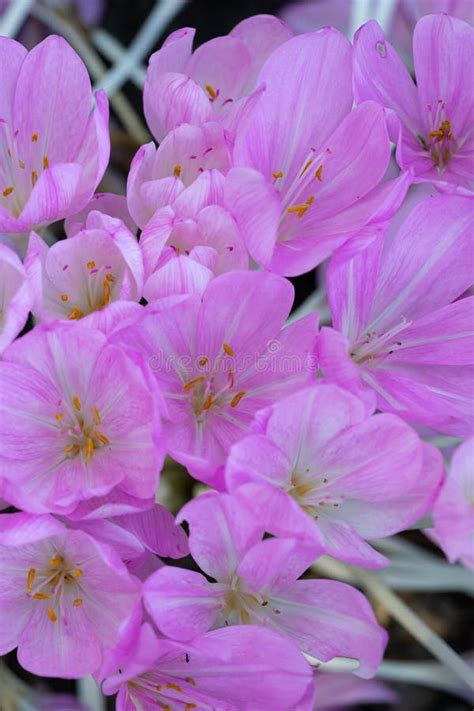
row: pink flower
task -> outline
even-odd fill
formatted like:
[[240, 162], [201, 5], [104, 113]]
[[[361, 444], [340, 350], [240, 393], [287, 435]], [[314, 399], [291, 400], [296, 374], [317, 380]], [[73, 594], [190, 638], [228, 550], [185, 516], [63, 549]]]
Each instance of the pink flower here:
[[200, 636], [185, 644], [156, 638], [149, 625], [143, 625], [134, 652], [127, 661], [120, 664], [120, 672], [106, 679], [103, 684], [104, 694], [117, 693], [117, 711], [138, 711], [157, 708], [168, 709], [179, 708], [184, 710], [254, 711], [258, 709], [284, 709], [290, 711], [312, 711], [314, 696], [312, 671], [302, 656], [292, 644], [274, 631], [255, 627], [221, 629]]
[[21, 508], [36, 513], [50, 512], [70, 513], [81, 500], [106, 495], [116, 487], [124, 495], [147, 499], [154, 495], [163, 458], [157, 407], [156, 385], [142, 371], [141, 363], [136, 354], [126, 355], [123, 349], [108, 344], [103, 333], [78, 324], [53, 325], [36, 328], [7, 349], [0, 364], [0, 476], [6, 479], [5, 498]]
[[285, 536], [297, 536], [312, 540], [325, 549], [328, 554], [352, 564], [375, 568], [387, 564], [387, 560], [366, 543], [365, 539], [382, 538], [403, 530], [430, 511], [443, 475], [442, 458], [435, 448], [423, 444], [416, 433], [400, 419], [391, 415], [368, 416], [364, 403], [350, 393], [332, 385], [317, 385], [299, 392], [258, 413], [252, 427], [252, 433], [232, 446], [226, 468], [226, 481], [230, 492], [242, 492], [245, 498], [251, 500], [257, 518], [261, 517], [269, 532]]
[[434, 530], [433, 537], [443, 550], [451, 564], [459, 560], [470, 568], [474, 570], [474, 553], [473, 549], [474, 531], [474, 438], [470, 438], [458, 447], [452, 458], [449, 476], [446, 480], [433, 509]]
[[65, 220], [64, 227], [67, 237], [71, 237], [85, 229], [88, 216], [92, 211], [98, 211], [108, 216], [121, 220], [126, 226], [131, 233], [136, 234], [137, 228], [128, 211], [126, 196], [110, 193], [95, 193], [83, 209]]
[[170, 205], [187, 186], [191, 185], [204, 170], [217, 169], [223, 174], [227, 172], [231, 164], [230, 146], [221, 125], [215, 122], [209, 122], [198, 126], [183, 124], [169, 133], [156, 150], [153, 143], [146, 144], [139, 149], [132, 162], [127, 182], [127, 201], [130, 214], [138, 226], [143, 229], [158, 208]]
[[144, 296], [148, 301], [175, 293], [196, 293], [201, 294], [214, 276], [228, 271], [248, 268], [248, 254], [232, 217], [223, 206], [223, 177], [216, 169], [204, 172], [168, 206], [157, 210], [142, 232], [140, 241], [144, 262], [146, 283], [144, 289]]
[[4, 654], [18, 646], [18, 660], [25, 669], [39, 675], [77, 678], [96, 671], [101, 664], [105, 653], [117, 643], [120, 634], [128, 627], [140, 598], [140, 586], [137, 580], [131, 577], [115, 552], [108, 546], [99, 543], [82, 531], [69, 531], [53, 517], [17, 513], [0, 516], [1, 541], [0, 550], [0, 565], [3, 584], [0, 591], [0, 653]]
[[31, 233], [25, 265], [30, 277], [35, 300], [33, 314], [41, 320], [61, 319], [76, 320], [86, 318], [88, 326], [96, 326], [99, 322], [98, 313], [116, 301], [138, 301], [141, 297], [143, 286], [143, 261], [141, 251], [136, 239], [121, 220], [115, 219], [100, 212], [92, 211], [87, 216], [84, 228], [71, 238], [56, 242], [50, 249], [36, 233]]
[[2, 67], [2, 95], [0, 113], [0, 143], [1, 147], [0, 172], [0, 232], [22, 233], [63, 218], [78, 211], [89, 201], [107, 166], [110, 148], [108, 129], [108, 103], [104, 92], [95, 94], [96, 108], [91, 112], [92, 95], [90, 81], [84, 64], [63, 38], [51, 35], [28, 53], [20, 43], [4, 37], [0, 38], [0, 63]]
[[360, 660], [359, 674], [371, 676], [380, 662], [386, 641], [386, 634], [377, 624], [370, 606], [361, 593], [345, 584], [328, 580], [298, 579], [316, 559], [318, 549], [291, 538], [262, 540], [265, 529], [263, 519], [256, 515], [251, 506], [226, 494], [209, 493], [202, 495], [185, 505], [177, 519], [188, 521], [190, 528], [189, 546], [194, 559], [204, 573], [217, 581], [210, 584], [202, 574], [169, 566], [158, 570], [144, 584], [144, 601], [147, 609], [161, 631], [169, 637], [182, 641], [190, 641], [200, 634], [212, 628], [230, 625], [254, 624], [276, 629], [290, 639], [304, 652], [324, 661], [340, 655]]
[[230, 171], [225, 186], [227, 205], [233, 213], [251, 256], [260, 264], [284, 275], [297, 275], [309, 270], [331, 255], [334, 250], [369, 222], [384, 219], [398, 207], [406, 192], [406, 177], [379, 185], [389, 164], [390, 146], [384, 110], [373, 102], [366, 102], [352, 112], [351, 49], [349, 42], [333, 29], [325, 28], [318, 32], [295, 37], [274, 51], [261, 70], [258, 81], [266, 84], [265, 93], [238, 128], [233, 156], [235, 166], [241, 166]]
[[407, 420], [461, 436], [471, 433], [473, 417], [470, 393], [473, 370], [473, 297], [458, 299], [472, 284], [472, 237], [474, 226], [472, 199], [455, 196], [439, 196], [424, 200], [414, 208], [397, 231], [390, 230], [387, 235], [369, 235], [367, 239], [346, 248], [332, 260], [327, 274], [328, 297], [335, 330], [323, 328], [318, 339], [318, 362], [326, 381], [336, 382], [365, 399], [370, 407], [393, 412]]
[[144, 89], [144, 108], [147, 122], [157, 141], [161, 142], [169, 131], [184, 123], [199, 125], [207, 121], [221, 118], [225, 126], [232, 127], [248, 100], [248, 96], [254, 88], [259, 69], [273, 50], [292, 36], [292, 32], [280, 19], [269, 15], [258, 15], [244, 19], [226, 36], [215, 38], [203, 44], [192, 53], [192, 47], [195, 31], [191, 28], [183, 28], [172, 33], [166, 40], [161, 49], [151, 56]]
[[0, 354], [12, 342], [25, 325], [32, 303], [32, 297], [25, 270], [20, 260], [15, 252], [4, 244], [0, 243], [0, 281], [1, 285], [0, 300]]
[[169, 454], [188, 468], [193, 476], [216, 485], [230, 445], [243, 435], [257, 410], [305, 384], [312, 369], [311, 356], [316, 336], [317, 320], [315, 315], [311, 315], [282, 330], [293, 300], [293, 288], [287, 280], [269, 273], [235, 271], [216, 277], [205, 290], [202, 299], [195, 295], [153, 302], [145, 310], [145, 315], [136, 323], [114, 334], [112, 341], [138, 350], [146, 360], [163, 393], [167, 408], [164, 430]]
[[464, 191], [474, 188], [474, 175], [472, 166], [474, 106], [474, 90], [469, 63], [474, 52], [474, 28], [462, 21], [444, 14], [424, 16], [416, 25], [413, 41], [414, 58], [416, 74], [416, 87], [407, 70], [375, 21], [370, 21], [356, 33], [354, 48], [354, 92], [357, 101], [375, 100], [397, 113], [401, 123], [397, 146], [397, 161], [402, 169], [412, 168], [419, 179], [435, 183], [439, 187], [452, 189], [459, 186]]

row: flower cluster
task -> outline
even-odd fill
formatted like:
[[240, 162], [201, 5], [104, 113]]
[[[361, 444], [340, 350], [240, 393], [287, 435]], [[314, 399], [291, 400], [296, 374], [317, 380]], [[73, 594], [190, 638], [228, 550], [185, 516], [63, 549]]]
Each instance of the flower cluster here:
[[[415, 82], [375, 21], [360, 27], [352, 44], [333, 27], [297, 36], [275, 16], [254, 16], [193, 51], [193, 29], [176, 30], [150, 59], [144, 90], [144, 112], [155, 142], [140, 147], [130, 166], [126, 197], [95, 192], [107, 166], [110, 152], [107, 97], [92, 91], [86, 68], [64, 39], [52, 35], [28, 52], [17, 42], [0, 37], [0, 275], [0, 491], [6, 511], [0, 515], [0, 654], [16, 649], [20, 665], [33, 674], [75, 679], [92, 673], [106, 694], [117, 694], [117, 709], [311, 711], [332, 685], [310, 665], [340, 657], [356, 659], [360, 678], [374, 676], [388, 639], [363, 593], [345, 583], [317, 578], [310, 568], [323, 554], [364, 569], [389, 565], [372, 541], [401, 532], [432, 513], [434, 538], [449, 558], [473, 567], [473, 406], [471, 393], [474, 359], [472, 275], [474, 90], [470, 75], [474, 30], [462, 20], [440, 13], [421, 17], [414, 31]], [[175, 459], [204, 490], [174, 515], [155, 498], [166, 455]], [[328, 313], [289, 318], [295, 298], [290, 278], [317, 268], [326, 285]], [[463, 442], [454, 453], [446, 479], [441, 451], [430, 442], [437, 432]], [[43, 229], [64, 218], [65, 238], [51, 244]], [[30, 312], [35, 326], [20, 336]], [[374, 698], [391, 696], [374, 686]], [[390, 154], [395, 141], [397, 167]]]

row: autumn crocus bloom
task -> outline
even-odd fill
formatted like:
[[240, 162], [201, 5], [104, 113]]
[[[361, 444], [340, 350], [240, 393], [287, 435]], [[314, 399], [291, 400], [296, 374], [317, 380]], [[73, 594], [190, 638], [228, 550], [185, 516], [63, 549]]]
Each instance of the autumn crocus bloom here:
[[163, 639], [157, 639], [150, 626], [144, 624], [133, 650], [126, 661], [120, 663], [120, 672], [107, 677], [101, 686], [105, 694], [117, 694], [117, 711], [141, 711], [154, 708], [213, 711], [253, 711], [257, 709], [284, 709], [290, 711], [312, 711], [314, 697], [312, 669], [295, 647], [284, 637], [271, 630], [249, 627], [223, 629], [204, 634], [185, 644]]
[[88, 326], [94, 326], [96, 319], [90, 317], [116, 301], [139, 301], [143, 286], [143, 259], [136, 238], [121, 221], [98, 212], [90, 212], [86, 219], [85, 228], [69, 239], [57, 242], [50, 247], [35, 233], [31, 233], [25, 265], [30, 276], [35, 302], [33, 308], [34, 315], [42, 320], [60, 319], [79, 320], [87, 317]]
[[203, 44], [192, 53], [192, 47], [195, 30], [191, 28], [183, 28], [172, 33], [165, 41], [161, 49], [151, 56], [144, 88], [144, 108], [147, 122], [156, 139], [161, 142], [168, 132], [182, 123], [199, 125], [207, 121], [220, 118], [226, 127], [232, 128], [248, 101], [247, 97], [255, 87], [255, 81], [261, 66], [274, 49], [293, 35], [284, 22], [275, 17], [267, 15], [259, 15], [243, 20], [226, 36], [215, 38]]
[[433, 537], [439, 544], [452, 564], [458, 560], [474, 570], [474, 553], [473, 549], [474, 533], [474, 438], [470, 438], [458, 447], [452, 458], [449, 475], [446, 480], [433, 509], [433, 518], [434, 524]]
[[401, 123], [397, 146], [397, 161], [403, 169], [412, 168], [418, 179], [431, 182], [443, 189], [460, 188], [464, 191], [474, 189], [474, 173], [472, 164], [474, 107], [474, 90], [471, 71], [471, 61], [474, 51], [474, 28], [461, 20], [442, 14], [424, 16], [416, 25], [413, 40], [416, 86], [396, 52], [386, 40], [383, 31], [373, 19], [361, 28], [356, 35], [354, 49], [354, 91], [357, 102], [371, 99], [396, 111]]
[[369, 222], [385, 219], [397, 208], [406, 191], [406, 175], [378, 186], [389, 164], [390, 146], [384, 109], [373, 102], [367, 102], [352, 111], [351, 62], [351, 45], [337, 30], [325, 28], [317, 32], [293, 38], [274, 51], [261, 70], [258, 80], [266, 85], [265, 92], [238, 128], [233, 156], [234, 168], [229, 172], [225, 190], [227, 205], [234, 215], [251, 256], [260, 264], [281, 274], [296, 275], [311, 269], [331, 255], [333, 251]]
[[27, 274], [20, 260], [14, 251], [0, 242], [0, 282], [2, 286], [0, 296], [0, 353], [12, 342], [24, 326], [33, 301], [31, 291], [28, 283]]
[[90, 536], [80, 531], [69, 531], [58, 521], [51, 517], [18, 513], [2, 515], [0, 519], [1, 542], [0, 547], [0, 567], [3, 581], [0, 593], [0, 653], [4, 654], [18, 646], [18, 659], [24, 668], [38, 675], [77, 678], [96, 671], [101, 663], [105, 652], [113, 647], [122, 631], [131, 623], [132, 616], [140, 598], [140, 583], [131, 576], [112, 548], [97, 542]]
[[245, 498], [251, 497], [257, 515], [266, 523], [268, 531], [281, 535], [295, 535], [313, 540], [334, 557], [355, 565], [375, 567], [386, 564], [387, 560], [366, 543], [366, 539], [386, 537], [405, 529], [430, 511], [443, 476], [442, 458], [434, 448], [423, 444], [413, 429], [400, 419], [391, 415], [368, 416], [364, 403], [347, 391], [331, 385], [317, 385], [282, 400], [258, 413], [252, 427], [252, 433], [232, 446], [226, 468], [226, 482], [231, 492], [237, 492], [244, 484]]
[[39, 326], [9, 347], [0, 363], [0, 475], [7, 480], [4, 497], [27, 511], [70, 513], [81, 500], [104, 495], [116, 487], [124, 494], [144, 499], [153, 496], [163, 458], [159, 437], [160, 430], [153, 381], [148, 382], [136, 354], [128, 356], [120, 349], [107, 343], [106, 337], [98, 331], [79, 324]]
[[163, 394], [167, 409], [164, 426], [168, 452], [189, 469], [193, 476], [216, 485], [230, 445], [242, 436], [256, 411], [284, 394], [304, 385], [312, 371], [312, 351], [315, 342], [317, 322], [316, 315], [311, 315], [282, 330], [293, 300], [293, 288], [287, 280], [269, 273], [236, 271], [224, 274], [213, 279], [201, 298], [197, 295], [156, 301], [150, 304], [139, 322], [113, 334], [112, 342], [136, 349], [145, 359]]
[[395, 413], [407, 420], [460, 436], [467, 436], [472, 431], [473, 413], [470, 394], [473, 374], [473, 297], [459, 298], [472, 284], [472, 239], [474, 220], [471, 198], [455, 196], [438, 196], [424, 200], [413, 209], [398, 230], [389, 230], [387, 235], [372, 236], [335, 256], [329, 267], [327, 276], [328, 296], [334, 329], [323, 328], [318, 339], [318, 362], [326, 381], [336, 382], [366, 400], [368, 406]]
[[145, 276], [144, 296], [148, 301], [172, 294], [187, 293], [202, 293], [214, 276], [231, 270], [246, 269], [249, 261], [247, 252], [232, 216], [223, 206], [223, 176], [216, 170], [206, 170], [168, 206], [157, 210], [142, 232], [140, 242], [144, 262]]
[[177, 520], [186, 520], [190, 528], [189, 546], [194, 559], [204, 573], [217, 581], [210, 584], [201, 573], [165, 566], [152, 575], [145, 584], [144, 595], [145, 605], [161, 631], [168, 636], [181, 641], [190, 641], [208, 629], [230, 625], [253, 624], [276, 629], [290, 639], [304, 652], [322, 661], [327, 661], [336, 656], [345, 656], [360, 660], [358, 672], [363, 676], [372, 676], [381, 660], [387, 636], [377, 624], [369, 604], [361, 593], [346, 584], [327, 580], [297, 580], [311, 565], [320, 553], [314, 545], [306, 546], [303, 541], [292, 538], [262, 540], [265, 530], [263, 518], [255, 514], [251, 506], [226, 494], [208, 493], [196, 498], [181, 510]]
[[0, 38], [0, 63], [2, 67], [2, 80], [0, 106], [0, 232], [23, 233], [63, 218], [81, 209], [90, 199], [107, 166], [110, 148], [108, 129], [108, 101], [103, 91], [95, 95], [96, 105], [91, 114], [92, 95], [90, 81], [84, 63], [62, 37], [50, 36], [29, 52], [19, 43], [4, 37]]

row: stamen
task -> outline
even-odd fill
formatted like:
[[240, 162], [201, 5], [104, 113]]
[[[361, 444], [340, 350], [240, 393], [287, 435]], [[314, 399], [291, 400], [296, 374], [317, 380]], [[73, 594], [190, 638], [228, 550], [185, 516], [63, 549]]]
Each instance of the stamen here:
[[296, 213], [298, 218], [303, 217], [306, 212], [313, 203], [314, 201], [314, 194], [308, 198], [304, 204], [299, 204], [288, 207], [287, 210], [288, 213]]
[[68, 296], [67, 294], [63, 294], [60, 296], [61, 300], [61, 301], [66, 302], [68, 301]]
[[211, 84], [205, 84], [205, 89], [209, 95], [211, 101], [215, 101], [218, 96], [219, 92], [214, 89]]
[[81, 411], [81, 407], [82, 407], [79, 397], [76, 395], [74, 395], [72, 399], [72, 402], [74, 407], [77, 411]]
[[26, 588], [28, 593], [31, 593], [34, 583], [36, 575], [36, 569], [34, 568], [30, 568], [27, 575], [27, 579]]
[[230, 403], [230, 406], [234, 408], [235, 407], [237, 406], [242, 399], [246, 394], [246, 391], [239, 391], [232, 399]]
[[77, 320], [82, 318], [83, 316], [83, 312], [76, 306], [74, 306], [70, 313], [68, 317], [69, 320]]
[[65, 445], [64, 450], [65, 454], [78, 454], [80, 450], [80, 449], [79, 445], [75, 444], [67, 444], [69, 445]]
[[48, 608], [47, 613], [50, 620], [53, 623], [57, 621], [57, 616], [52, 608]]
[[93, 434], [95, 435], [97, 439], [105, 445], [109, 445], [110, 444], [110, 440], [103, 434], [99, 431], [98, 430], [94, 430]]
[[209, 358], [206, 356], [202, 356], [204, 357], [199, 358], [198, 363], [200, 366], [204, 366], [209, 362]]
[[89, 462], [92, 458], [94, 451], [94, 444], [93, 439], [87, 437], [87, 441], [85, 447], [84, 446], [86, 462]]
[[73, 606], [78, 607], [82, 605], [83, 603], [83, 599], [79, 598], [77, 598], [73, 600]]
[[25, 169], [26, 165], [25, 164], [22, 160], [19, 160], [19, 165], [20, 169]]
[[197, 384], [205, 381], [205, 377], [201, 375], [190, 381], [183, 386], [183, 391], [187, 392], [193, 389], [195, 386]]
[[274, 179], [275, 177], [275, 180], [279, 179], [284, 177], [284, 175], [283, 171], [279, 170], [281, 171], [273, 172], [272, 175]]
[[107, 273], [105, 277], [108, 282], [115, 282], [115, 278], [113, 274], [111, 273]]
[[197, 685], [195, 680], [193, 678], [189, 677], [185, 677], [184, 680], [185, 681], [189, 684], [193, 686], [195, 686]]
[[34, 187], [37, 181], [38, 177], [37, 173], [34, 169], [31, 174], [31, 182], [33, 187]]
[[58, 555], [54, 557], [49, 560], [51, 567], [55, 568], [59, 566], [60, 564], [64, 562], [64, 559], [60, 556]]
[[203, 410], [209, 410], [211, 407], [213, 402], [211, 393], [210, 395], [209, 393], [208, 396], [207, 396], [203, 406]]
[[227, 355], [232, 356], [234, 356], [234, 350], [226, 343], [223, 344], [223, 349]]
[[77, 578], [78, 578], [82, 577], [83, 573], [84, 572], [80, 569], [75, 569], [73, 572], [73, 576]]
[[316, 178], [321, 182], [322, 180], [323, 164], [321, 164], [315, 172], [315, 178]]
[[33, 595], [33, 598], [37, 600], [46, 600], [51, 598], [51, 596], [50, 595], [46, 593], [42, 593], [38, 592]]
[[181, 174], [182, 170], [182, 168], [180, 164], [176, 164], [174, 167], [173, 173], [174, 177], [175, 177], [179, 178]]
[[55, 416], [55, 418], [57, 421], [61, 421], [63, 418], [63, 414], [61, 413], [56, 413]]
[[179, 692], [183, 692], [182, 687], [175, 683], [171, 683], [171, 682], [166, 684], [166, 688], [178, 691]]
[[49, 166], [49, 161], [47, 156], [45, 155], [43, 158], [43, 169], [47, 169]]
[[4, 191], [3, 189], [3, 193], [2, 193], [4, 197], [8, 197], [14, 190], [14, 186], [8, 186]]
[[193, 703], [187, 703], [185, 706], [185, 707], [184, 711], [190, 711], [193, 709], [197, 708], [197, 704]]
[[110, 303], [111, 291], [109, 283], [109, 282], [106, 277], [103, 281], [103, 290], [102, 301], [104, 306], [108, 305]]
[[31, 138], [32, 142], [37, 142], [38, 140], [38, 133], [34, 132], [36, 133], [33, 133]]
[[314, 161], [314, 159], [309, 159], [305, 164], [300, 174], [300, 178], [302, 176], [311, 165]]
[[91, 261], [88, 261], [86, 265], [89, 270], [91, 270], [95, 268], [95, 263], [92, 259]]
[[92, 408], [94, 421], [96, 425], [100, 425], [101, 424], [101, 420], [99, 412], [96, 406], [92, 406], [94, 407]]

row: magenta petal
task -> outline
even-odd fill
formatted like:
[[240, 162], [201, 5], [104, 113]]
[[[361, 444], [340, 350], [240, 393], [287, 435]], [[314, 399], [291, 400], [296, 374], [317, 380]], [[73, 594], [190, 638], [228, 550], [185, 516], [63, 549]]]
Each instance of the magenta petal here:
[[173, 515], [163, 506], [155, 504], [153, 508], [142, 513], [124, 515], [116, 518], [116, 523], [136, 536], [145, 546], [150, 551], [161, 556], [175, 558], [182, 558], [188, 554], [188, 548], [187, 539], [183, 529], [175, 523]]
[[21, 220], [28, 224], [35, 225], [40, 225], [59, 219], [71, 209], [82, 176], [83, 168], [77, 163], [57, 163], [42, 172], [37, 181], [20, 216]]

